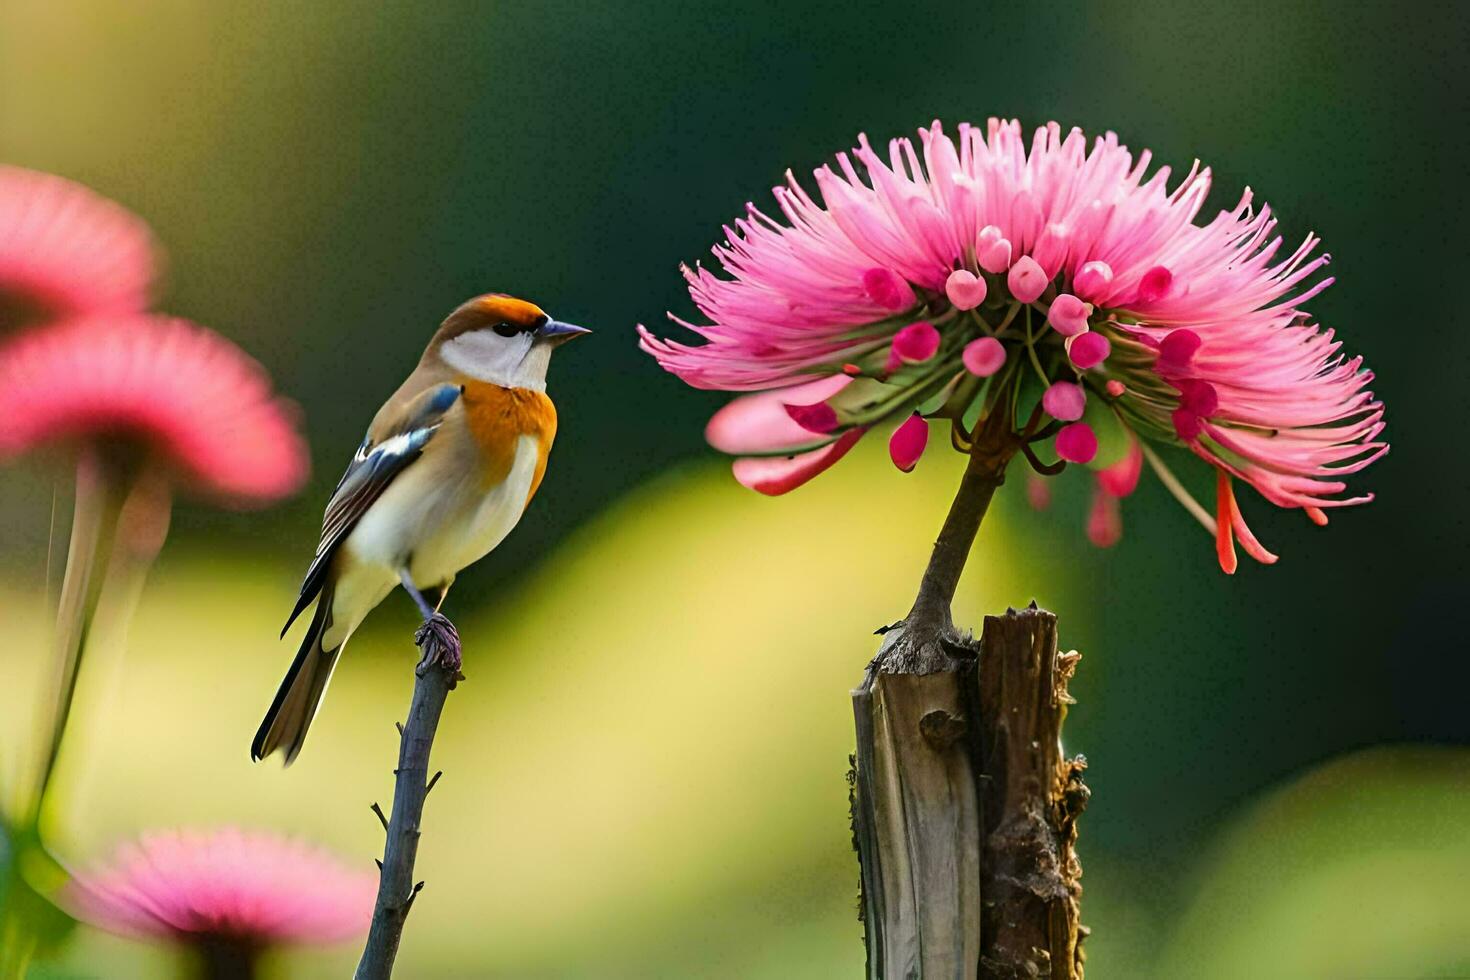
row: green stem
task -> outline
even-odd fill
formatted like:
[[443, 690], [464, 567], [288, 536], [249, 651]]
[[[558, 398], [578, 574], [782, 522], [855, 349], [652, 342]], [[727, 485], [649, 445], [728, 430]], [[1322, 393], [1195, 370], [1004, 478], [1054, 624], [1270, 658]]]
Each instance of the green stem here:
[[84, 449], [78, 464], [73, 523], [66, 567], [58, 606], [55, 653], [57, 668], [54, 705], [49, 721], [49, 733], [24, 827], [37, 825], [50, 788], [78, 682], [80, 664], [91, 633], [117, 529], [119, 515], [133, 480], [133, 468], [125, 460], [98, 447]]

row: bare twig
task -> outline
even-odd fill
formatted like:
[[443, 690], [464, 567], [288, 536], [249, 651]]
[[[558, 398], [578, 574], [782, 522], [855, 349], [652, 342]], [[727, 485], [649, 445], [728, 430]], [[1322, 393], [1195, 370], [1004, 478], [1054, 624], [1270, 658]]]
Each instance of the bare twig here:
[[[417, 639], [425, 653], [416, 670], [416, 680], [407, 721], [400, 729], [401, 734], [392, 810], [387, 826], [378, 893], [369, 935], [355, 975], [356, 980], [386, 980], [390, 977], [408, 914], [424, 882], [414, 882], [414, 867], [420, 836], [424, 803], [430, 786], [428, 767], [431, 748], [447, 695], [460, 679], [458, 649], [449, 657], [432, 630], [421, 629]], [[381, 809], [373, 804], [381, 819]]]
[[377, 816], [385, 832], [389, 831], [389, 822], [379, 804], [376, 801], [371, 804], [371, 809]]

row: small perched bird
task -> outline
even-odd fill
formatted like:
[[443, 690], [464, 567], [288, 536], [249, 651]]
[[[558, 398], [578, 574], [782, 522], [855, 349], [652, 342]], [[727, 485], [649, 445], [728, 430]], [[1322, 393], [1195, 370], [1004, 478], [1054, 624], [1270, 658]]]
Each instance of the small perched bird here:
[[[505, 295], [489, 294], [466, 301], [440, 325], [415, 369], [378, 412], [326, 507], [320, 541], [283, 634], [314, 599], [317, 605], [305, 637], [252, 743], [253, 760], [283, 749], [288, 766], [298, 755], [345, 643], [367, 614], [400, 583], [448, 649], [446, 659], [457, 669], [459, 658], [457, 633], [437, 611], [457, 573], [495, 548], [515, 527], [541, 483], [557, 427], [556, 409], [544, 389], [553, 349], [590, 330], [551, 319], [537, 305]], [[422, 592], [437, 589], [437, 604], [429, 605]]]

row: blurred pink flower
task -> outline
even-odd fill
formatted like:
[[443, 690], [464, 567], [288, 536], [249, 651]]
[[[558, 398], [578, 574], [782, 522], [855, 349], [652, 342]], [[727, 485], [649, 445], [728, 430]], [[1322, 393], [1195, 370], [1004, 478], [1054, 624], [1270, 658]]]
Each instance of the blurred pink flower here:
[[128, 315], [76, 319], [22, 334], [0, 351], [0, 461], [51, 442], [110, 443], [136, 447], [188, 486], [238, 504], [261, 503], [284, 496], [299, 487], [308, 472], [305, 445], [295, 429], [295, 408], [273, 395], [265, 370], [231, 343], [211, 331], [182, 320], [146, 315]]
[[[856, 149], [814, 172], [820, 203], [791, 176], [774, 191], [780, 219], [749, 206], [713, 251], [724, 277], [698, 266], [682, 270], [705, 324], [670, 318], [704, 338], [700, 346], [659, 338], [640, 325], [641, 346], [665, 368], [695, 387], [764, 393], [846, 379], [817, 399], [803, 394], [804, 417], [822, 419], [821, 429], [773, 423], [766, 393], [737, 399], [719, 413], [719, 448], [756, 459], [736, 462], [737, 471], [781, 469], [783, 479], [765, 482], [766, 493], [790, 490], [828, 467], [871, 427], [895, 427], [915, 413], [956, 419], [1019, 385], [1023, 413], [1056, 381], [1072, 382], [1123, 424], [1114, 438], [1138, 437], [1186, 447], [1217, 470], [1222, 525], [1194, 502], [1154, 454], [1148, 460], [1201, 521], [1263, 561], [1274, 559], [1249, 535], [1229, 482], [1242, 478], [1268, 500], [1325, 523], [1324, 508], [1366, 502], [1372, 495], [1343, 496], [1347, 478], [1384, 454], [1382, 406], [1367, 388], [1373, 377], [1301, 308], [1330, 283], [1313, 234], [1286, 255], [1270, 207], [1253, 208], [1251, 192], [1204, 224], [1195, 223], [1210, 188], [1210, 172], [1197, 164], [1170, 190], [1167, 166], [1149, 175], [1150, 153], [1133, 156], [1111, 132], [1094, 140], [1052, 124], [1036, 129], [1028, 145], [1018, 121], [991, 120], [983, 130], [963, 124], [953, 139], [936, 122], [911, 140], [892, 140], [884, 158], [862, 136]], [[1098, 450], [1094, 415], [1069, 425], [1057, 449], [1073, 462], [1117, 457]], [[973, 343], [983, 337], [998, 342], [980, 366]]]
[[204, 945], [225, 941], [256, 949], [287, 943], [326, 944], [367, 932], [378, 885], [376, 873], [349, 869], [337, 858], [307, 843], [263, 832], [226, 828], [208, 831], [181, 830], [152, 833], [121, 846], [107, 865], [77, 874], [67, 887], [64, 902], [80, 919], [102, 929], [127, 936], [170, 939]]
[[143, 311], [148, 305], [160, 258], [148, 226], [125, 208], [79, 184], [58, 176], [11, 166], [0, 166], [0, 334], [22, 326], [88, 314], [122, 314]]

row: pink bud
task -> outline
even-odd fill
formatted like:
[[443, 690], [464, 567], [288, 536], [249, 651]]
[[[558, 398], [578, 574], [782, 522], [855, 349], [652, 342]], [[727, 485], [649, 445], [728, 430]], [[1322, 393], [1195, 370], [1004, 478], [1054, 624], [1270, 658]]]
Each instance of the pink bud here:
[[1080, 370], [1088, 370], [1105, 361], [1111, 352], [1111, 345], [1106, 337], [1096, 332], [1090, 331], [1070, 338], [1066, 342], [1066, 351], [1072, 363]]
[[984, 280], [965, 268], [950, 273], [945, 284], [945, 292], [952, 305], [959, 310], [970, 310], [976, 308], [984, 301], [987, 293], [987, 284]]
[[1064, 426], [1057, 434], [1055, 441], [1056, 450], [1060, 458], [1068, 462], [1083, 464], [1089, 462], [1095, 457], [1098, 447], [1096, 435], [1088, 423], [1077, 421]]
[[834, 431], [840, 426], [836, 411], [824, 401], [813, 404], [805, 405], [782, 404], [789, 417], [801, 427], [811, 432], [824, 435]]
[[1033, 510], [1040, 511], [1047, 509], [1051, 500], [1050, 485], [1048, 479], [1033, 471], [1027, 470], [1026, 499]]
[[1086, 401], [1086, 393], [1081, 386], [1071, 382], [1059, 381], [1050, 385], [1042, 396], [1042, 406], [1045, 412], [1054, 418], [1063, 421], [1074, 421], [1080, 419], [1085, 411]]
[[1172, 274], [1169, 269], [1163, 266], [1155, 266], [1148, 270], [1142, 278], [1138, 291], [1137, 302], [1145, 304], [1149, 304], [1163, 298], [1169, 292], [1172, 285]]
[[1031, 303], [1041, 296], [1047, 285], [1047, 276], [1039, 264], [1029, 256], [1022, 256], [1011, 268], [1007, 276], [1007, 286], [1013, 298], [1020, 303]]
[[1126, 384], [1116, 379], [1109, 379], [1106, 383], [1105, 388], [1108, 395], [1114, 398], [1120, 397], [1127, 392]]
[[988, 377], [995, 374], [1005, 363], [1007, 357], [1004, 345], [994, 337], [982, 337], [967, 344], [962, 353], [962, 362], [969, 372], [980, 377]]
[[1113, 272], [1108, 263], [1101, 261], [1091, 261], [1082, 265], [1073, 278], [1073, 291], [1080, 297], [1089, 301], [1094, 301], [1101, 297], [1113, 280]]
[[1101, 548], [1109, 548], [1118, 543], [1122, 535], [1121, 509], [1117, 498], [1097, 489], [1093, 495], [1086, 526], [1087, 537], [1094, 546]]
[[1178, 437], [1185, 442], [1191, 442], [1197, 438], [1202, 428], [1202, 420], [1199, 415], [1182, 407], [1171, 412], [1171, 420]]
[[921, 363], [933, 357], [937, 351], [941, 340], [939, 331], [928, 321], [921, 321], [909, 325], [898, 331], [893, 338], [889, 362], [896, 360], [906, 363]]
[[1099, 490], [1118, 498], [1127, 497], [1135, 491], [1140, 478], [1143, 461], [1143, 457], [1139, 444], [1135, 441], [1130, 443], [1128, 453], [1119, 461], [1097, 472], [1097, 482]]
[[916, 297], [909, 283], [891, 270], [875, 267], [864, 271], [862, 278], [862, 287], [872, 301], [885, 309], [896, 311], [910, 308], [917, 302]]
[[926, 448], [929, 432], [927, 420], [915, 412], [894, 431], [889, 444], [890, 456], [895, 466], [905, 473], [913, 470]]
[[1062, 336], [1071, 337], [1089, 330], [1087, 319], [1092, 311], [1092, 307], [1071, 294], [1062, 293], [1053, 300], [1048, 312], [1048, 322]]
[[1198, 379], [1177, 379], [1169, 382], [1180, 391], [1180, 400], [1182, 408], [1196, 415], [1205, 416], [1213, 415], [1219, 408], [1218, 392], [1212, 384]]
[[1004, 273], [1010, 265], [1011, 255], [1011, 243], [1002, 234], [998, 227], [990, 225], [982, 229], [977, 237], [976, 250], [977, 260], [982, 269], [992, 274]]
[[1176, 329], [1167, 334], [1159, 345], [1157, 368], [1162, 374], [1183, 374], [1203, 342], [1198, 334], [1188, 329]]

